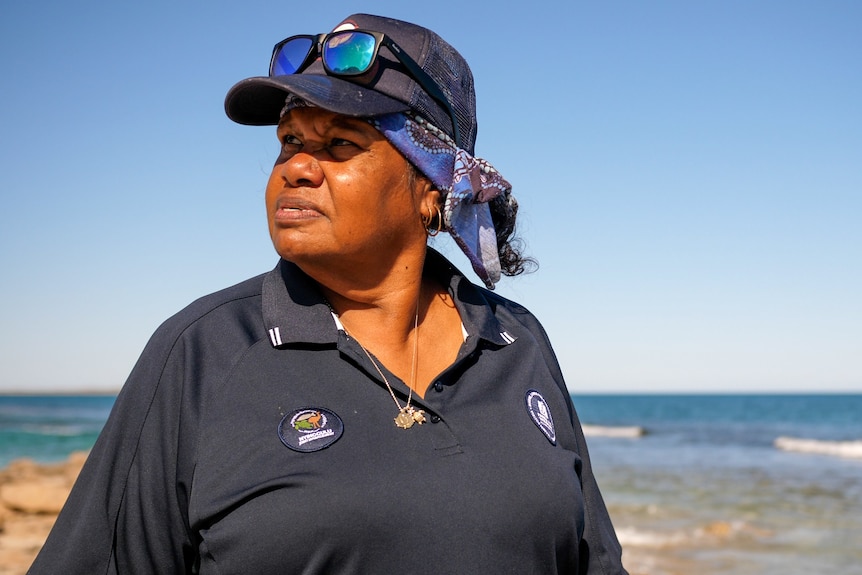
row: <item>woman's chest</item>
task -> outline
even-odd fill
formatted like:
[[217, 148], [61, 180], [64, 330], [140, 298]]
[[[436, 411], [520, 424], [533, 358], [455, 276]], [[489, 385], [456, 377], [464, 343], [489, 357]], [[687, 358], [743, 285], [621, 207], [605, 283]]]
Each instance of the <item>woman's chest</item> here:
[[[551, 380], [511, 381], [511, 370], [472, 366], [415, 405], [426, 410], [428, 423], [401, 430], [392, 421], [398, 410], [388, 390], [367, 373], [337, 355], [292, 354], [289, 362], [259, 360], [240, 367], [205, 411], [191, 496], [190, 520], [201, 541], [202, 572], [217, 564], [219, 573], [356, 573], [398, 570], [405, 572], [510, 572], [515, 565], [548, 565], [542, 573], [554, 573], [559, 563], [576, 560], [577, 542], [584, 523], [577, 454], [566, 448], [570, 426], [559, 391]], [[552, 419], [556, 437], [553, 443], [538, 423]], [[405, 553], [421, 550], [422, 562], [403, 565]], [[543, 404], [530, 403], [530, 393], [539, 395]]]

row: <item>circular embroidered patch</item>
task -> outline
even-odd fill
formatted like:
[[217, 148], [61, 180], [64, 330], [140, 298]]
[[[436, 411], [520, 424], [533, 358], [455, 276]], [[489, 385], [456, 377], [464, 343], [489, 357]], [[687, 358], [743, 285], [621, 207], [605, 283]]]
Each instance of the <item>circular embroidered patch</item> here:
[[312, 452], [321, 450], [335, 443], [343, 434], [344, 426], [342, 420], [334, 413], [324, 408], [303, 408], [294, 411], [284, 416], [278, 426], [278, 435], [283, 444], [293, 450], [300, 452]]
[[528, 413], [534, 422], [551, 443], [552, 445], [556, 445], [556, 436], [555, 429], [551, 413], [548, 404], [540, 393], [535, 390], [529, 390], [526, 395], [526, 405]]

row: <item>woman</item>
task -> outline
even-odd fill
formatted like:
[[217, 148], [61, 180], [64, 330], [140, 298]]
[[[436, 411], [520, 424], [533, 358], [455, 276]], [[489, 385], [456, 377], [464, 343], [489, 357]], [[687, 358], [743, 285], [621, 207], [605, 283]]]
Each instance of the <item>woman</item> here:
[[620, 549], [590, 468], [585, 442], [553, 352], [540, 325], [525, 309], [472, 284], [427, 245], [427, 236], [450, 232], [489, 289], [502, 273], [517, 274], [525, 263], [509, 241], [517, 209], [508, 184], [488, 163], [474, 158], [475, 101], [470, 70], [457, 52], [431, 31], [401, 21], [354, 14], [329, 34], [293, 37], [275, 46], [270, 76], [240, 81], [226, 96], [227, 115], [241, 124], [276, 125], [281, 149], [266, 188], [267, 218], [280, 263], [274, 271], [197, 301], [159, 328], [130, 376], [68, 502], [30, 573], [364, 574], [369, 573], [622, 573]]

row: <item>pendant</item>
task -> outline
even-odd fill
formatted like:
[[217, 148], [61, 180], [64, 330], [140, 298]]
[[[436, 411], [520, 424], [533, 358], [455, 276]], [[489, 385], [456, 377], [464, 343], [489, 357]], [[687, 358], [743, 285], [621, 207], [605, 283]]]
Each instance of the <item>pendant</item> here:
[[421, 425], [427, 421], [426, 419], [424, 410], [417, 410], [412, 406], [406, 406], [400, 410], [398, 415], [394, 419], [396, 426], [403, 429], [408, 429], [414, 425], [414, 423]]
[[415, 422], [414, 418], [406, 407], [401, 409], [398, 415], [394, 419], [396, 426], [403, 429], [409, 429]]
[[416, 423], [420, 425], [426, 422], [426, 419], [424, 410], [414, 410], [412, 407], [410, 408], [412, 417]]

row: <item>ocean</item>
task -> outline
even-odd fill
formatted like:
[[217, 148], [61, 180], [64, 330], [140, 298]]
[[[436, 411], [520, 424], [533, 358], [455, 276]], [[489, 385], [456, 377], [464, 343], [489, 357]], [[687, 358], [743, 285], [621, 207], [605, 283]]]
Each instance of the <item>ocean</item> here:
[[66, 396], [44, 395], [33, 396], [17, 395], [0, 396], [0, 468], [7, 466], [13, 459], [26, 458], [45, 463], [63, 460], [72, 452], [88, 450], [92, 447], [108, 416], [115, 399], [114, 395], [80, 395]]
[[[862, 575], [862, 395], [573, 395], [587, 437], [593, 466], [623, 547], [626, 564], [634, 575], [770, 575], [821, 574]], [[115, 396], [0, 396], [0, 468], [22, 456], [42, 462], [60, 461], [74, 451], [90, 449], [108, 415]]]
[[862, 395], [576, 395], [574, 400], [586, 432], [594, 469], [632, 571], [653, 575], [687, 574], [726, 575], [862, 574]]

